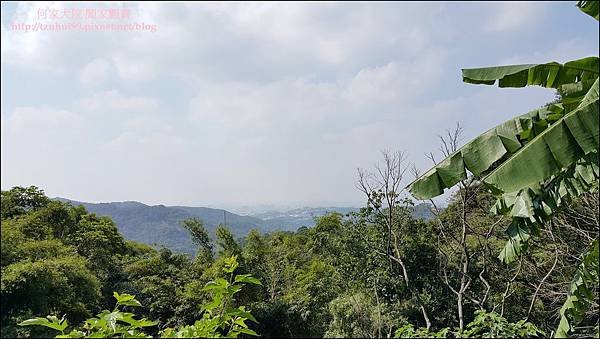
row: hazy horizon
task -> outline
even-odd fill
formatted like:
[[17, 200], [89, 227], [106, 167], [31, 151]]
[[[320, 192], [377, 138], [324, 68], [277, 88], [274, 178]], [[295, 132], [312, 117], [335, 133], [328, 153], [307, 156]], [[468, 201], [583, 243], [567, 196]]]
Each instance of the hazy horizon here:
[[148, 206], [157, 206], [162, 205], [168, 207], [202, 207], [216, 209], [223, 209], [233, 213], [244, 215], [245, 214], [254, 214], [262, 212], [275, 211], [281, 212], [304, 208], [359, 208], [364, 207], [363, 204], [350, 205], [348, 204], [337, 204], [329, 205], [327, 202], [320, 204], [318, 202], [310, 204], [303, 204], [301, 203], [293, 204], [294, 203], [286, 204], [230, 204], [226, 203], [222, 204], [206, 204], [208, 205], [190, 204], [184, 205], [180, 204], [174, 205], [159, 203], [148, 203], [138, 200], [103, 201], [90, 201], [74, 199], [68, 197], [56, 196], [50, 196], [51, 199], [64, 199], [84, 203], [98, 204], [107, 203], [125, 203], [130, 202], [141, 203]]
[[[2, 3], [1, 154], [1, 188], [36, 185], [50, 195], [86, 202], [139, 201], [149, 205], [220, 206], [361, 206], [365, 200], [355, 186], [357, 167], [371, 169], [384, 149], [404, 151], [422, 172], [431, 166], [424, 154], [438, 149], [438, 136], [459, 121], [464, 127], [463, 143], [503, 121], [554, 100], [554, 91], [538, 87], [510, 89], [462, 84], [460, 68], [520, 63], [561, 62], [598, 54], [598, 24], [593, 20], [585, 20], [573, 2], [463, 3], [280, 3]], [[24, 31], [20, 24], [42, 21], [41, 10], [91, 7], [102, 9], [126, 9], [130, 15], [127, 22], [142, 23], [156, 31], [107, 32], [103, 31]]]

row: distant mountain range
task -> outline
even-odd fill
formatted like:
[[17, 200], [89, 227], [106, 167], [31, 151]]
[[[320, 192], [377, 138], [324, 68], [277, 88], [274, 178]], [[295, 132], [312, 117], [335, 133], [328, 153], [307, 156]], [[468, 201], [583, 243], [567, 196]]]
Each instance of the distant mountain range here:
[[358, 211], [358, 208], [346, 207], [319, 207], [315, 208], [305, 207], [282, 212], [280, 211], [272, 211], [254, 214], [252, 216], [263, 220], [276, 227], [280, 224], [279, 229], [288, 230], [296, 230], [300, 227], [305, 226], [309, 227], [314, 226], [314, 218], [316, 217], [325, 215], [332, 212], [337, 212], [345, 215], [349, 213]]
[[148, 244], [163, 245], [175, 251], [193, 253], [195, 249], [188, 232], [182, 225], [183, 220], [194, 217], [201, 219], [210, 234], [214, 236], [217, 225], [226, 221], [227, 225], [236, 236], [241, 237], [245, 235], [252, 229], [256, 229], [262, 232], [270, 231], [270, 225], [263, 220], [249, 216], [242, 216], [219, 209], [200, 207], [170, 206], [159, 205], [151, 206], [136, 201], [100, 203], [88, 203], [59, 198], [59, 200], [69, 202], [73, 205], [83, 205], [88, 211], [99, 215], [111, 217], [125, 238]]
[[[337, 212], [343, 214], [358, 211], [358, 208], [342, 207], [307, 207], [294, 209], [283, 212], [278, 211], [264, 212], [252, 215], [240, 215], [221, 209], [202, 207], [172, 206], [157, 205], [151, 206], [135, 201], [99, 203], [80, 202], [62, 198], [55, 198], [61, 201], [70, 203], [75, 206], [82, 205], [90, 212], [99, 215], [111, 217], [125, 238], [152, 245], [163, 245], [175, 251], [189, 253], [195, 253], [195, 248], [187, 231], [182, 226], [183, 220], [194, 217], [200, 218], [213, 238], [217, 225], [225, 223], [236, 237], [244, 237], [252, 228], [264, 233], [279, 230], [294, 231], [303, 226], [310, 227], [314, 226], [314, 218], [332, 212]], [[415, 217], [428, 219], [432, 216], [427, 204], [418, 204], [413, 213]]]

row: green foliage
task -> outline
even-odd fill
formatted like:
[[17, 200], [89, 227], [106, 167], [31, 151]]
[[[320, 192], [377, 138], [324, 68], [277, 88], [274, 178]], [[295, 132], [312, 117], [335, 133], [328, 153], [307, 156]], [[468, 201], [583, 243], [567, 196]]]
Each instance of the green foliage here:
[[377, 303], [377, 298], [364, 292], [353, 293], [343, 294], [330, 302], [328, 308], [332, 318], [325, 333], [324, 337], [335, 338], [343, 337], [346, 338], [360, 338], [389, 337], [395, 327], [399, 323], [407, 321], [395, 311], [394, 313], [394, 307], [386, 303]]
[[466, 326], [466, 330], [459, 334], [462, 337], [480, 337], [487, 338], [510, 337], [542, 337], [546, 335], [534, 325], [531, 323], [521, 320], [515, 323], [508, 322], [505, 318], [494, 312], [476, 311], [476, 316], [474, 320]]
[[[204, 306], [204, 312], [201, 318], [192, 325], [175, 328], [166, 328], [160, 332], [161, 337], [170, 338], [225, 337], [237, 338], [240, 334], [257, 336], [256, 332], [249, 328], [245, 321], [257, 321], [244, 306], [233, 307], [234, 296], [241, 291], [245, 284], [262, 284], [250, 275], [235, 275], [234, 272], [238, 266], [237, 258], [233, 256], [225, 260], [224, 272], [229, 275], [229, 281], [221, 278], [206, 284], [204, 290], [211, 293], [213, 300], [208, 304]], [[64, 318], [60, 320], [54, 316], [48, 316], [44, 318], [35, 318], [22, 321], [18, 326], [44, 326], [61, 332], [56, 338], [68, 338], [91, 337], [98, 338], [111, 337], [115, 338], [120, 337], [128, 338], [135, 337], [143, 338], [152, 337], [144, 332], [144, 328], [158, 326], [158, 321], [151, 321], [145, 318], [137, 319], [134, 313], [125, 312], [126, 307], [141, 307], [142, 305], [133, 295], [114, 292], [113, 295], [116, 300], [114, 311], [103, 311], [95, 317], [87, 319], [82, 326], [76, 327], [65, 333], [69, 323]]]
[[449, 331], [449, 328], [444, 328], [437, 332], [434, 332], [422, 327], [417, 329], [416, 330], [412, 324], [408, 324], [401, 327], [396, 330], [394, 338], [446, 338]]
[[[499, 87], [520, 87], [535, 85], [558, 90], [560, 97], [558, 101], [512, 119], [485, 132], [449, 156], [409, 185], [412, 194], [419, 199], [428, 199], [439, 195], [471, 174], [486, 185], [487, 189], [498, 198], [492, 212], [512, 217], [512, 222], [506, 231], [510, 238], [498, 257], [505, 263], [510, 264], [527, 249], [532, 237], [539, 236], [541, 228], [551, 220], [552, 215], [567, 203], [580, 196], [598, 188], [595, 184], [600, 177], [599, 162], [600, 134], [599, 89], [600, 62], [598, 56], [593, 56], [571, 61], [564, 64], [553, 62], [542, 64], [515, 65], [472, 69], [464, 69], [462, 73], [464, 82], [475, 84], [493, 85], [497, 83]], [[589, 262], [581, 264], [571, 288], [567, 302], [561, 311], [562, 319], [556, 335], [566, 336], [581, 319], [593, 294], [585, 285], [597, 281], [597, 275], [588, 274], [588, 267], [598, 267], [598, 257], [592, 249]], [[580, 1], [577, 5], [582, 11], [598, 20], [598, 1]]]
[[584, 80], [593, 80], [597, 78], [598, 74], [598, 58], [590, 57], [568, 62], [563, 65], [556, 62], [551, 62], [537, 65], [533, 64], [504, 66], [470, 69], [464, 69], [462, 73], [463, 77], [463, 81], [467, 83], [493, 85], [497, 82], [499, 87], [524, 87], [530, 85], [537, 85], [550, 88], [559, 88], [564, 85], [570, 84]]
[[[347, 216], [334, 213], [316, 219], [315, 227], [302, 229], [296, 232], [250, 233], [240, 244], [231, 237], [222, 237], [234, 241], [241, 254], [234, 263], [229, 256], [216, 255], [212, 263], [164, 248], [157, 251], [141, 244], [123, 241], [109, 219], [88, 214], [85, 210], [62, 203], [53, 203], [2, 222], [2, 337], [48, 336], [62, 333], [48, 326], [15, 326], [26, 320], [49, 313], [58, 318], [37, 319], [36, 324], [50, 322], [64, 327], [64, 335], [79, 336], [220, 336], [231, 335], [246, 336], [253, 332], [269, 337], [389, 337], [401, 328], [410, 332], [403, 324], [414, 324], [412, 336], [452, 335], [455, 331], [428, 332], [419, 328], [424, 326], [418, 303], [406, 288], [398, 271], [378, 251], [385, 251], [384, 235], [374, 215], [365, 211]], [[415, 287], [431, 315], [432, 328], [443, 328], [457, 324], [457, 316], [452, 311], [456, 301], [439, 272], [443, 264], [450, 268], [459, 264], [452, 256], [446, 261], [437, 253], [440, 248], [452, 255], [452, 246], [437, 242], [437, 223], [457, 224], [463, 206], [454, 198], [436, 218], [428, 222], [414, 219], [408, 203], [397, 208], [398, 224], [392, 227], [397, 232], [400, 255], [404, 256]], [[545, 272], [547, 260], [553, 253], [531, 243], [537, 267], [524, 268], [506, 304], [505, 311], [513, 319], [524, 319], [527, 315], [523, 305], [530, 304], [531, 282], [537, 282]], [[490, 284], [490, 296], [481, 308], [492, 310], [502, 298], [508, 269], [494, 262], [476, 260], [470, 267], [469, 274], [476, 278], [485, 266], [485, 277]], [[481, 189], [465, 206], [468, 224], [477, 232], [485, 232], [498, 219], [487, 212], [495, 199]], [[556, 298], [539, 296], [528, 319], [549, 333], [553, 328], [551, 306]], [[480, 244], [475, 236], [468, 238], [469, 250], [475, 252], [496, 252], [502, 244], [494, 233], [487, 243]], [[566, 260], [559, 276], [552, 274], [552, 286], [566, 284], [575, 270], [568, 265], [577, 263]], [[470, 291], [475, 296], [485, 293], [486, 287], [474, 278]], [[473, 304], [465, 304], [466, 323], [477, 317]], [[88, 235], [106, 248], [88, 248], [76, 242], [88, 244]], [[570, 205], [579, 217], [589, 212], [582, 204]], [[568, 232], [567, 245], [572, 248], [581, 240]], [[452, 284], [461, 276], [450, 273], [448, 278]], [[595, 324], [588, 314], [584, 325]]]
[[322, 261], [315, 259], [309, 263], [305, 271], [299, 273], [295, 282], [295, 288], [286, 296], [286, 300], [291, 305], [291, 309], [298, 313], [303, 321], [308, 325], [309, 336], [316, 336], [323, 333], [326, 329], [325, 327], [329, 322], [329, 314], [327, 310], [328, 303], [333, 300], [339, 291], [336, 285], [339, 279], [333, 266]]
[[174, 253], [164, 248], [157, 253], [151, 253], [140, 258], [133, 259], [131, 263], [126, 263], [123, 269], [128, 281], [116, 287], [135, 295], [145, 306], [145, 316], [160, 321], [162, 326], [173, 326], [192, 321], [198, 316], [199, 304], [205, 302], [205, 293], [201, 291], [202, 282], [198, 281], [199, 287], [193, 290], [194, 295], [186, 295], [186, 290], [190, 290], [191, 281], [196, 277], [192, 262], [187, 255]]
[[96, 338], [117, 337], [135, 337], [142, 338], [151, 337], [142, 332], [143, 328], [157, 325], [157, 322], [150, 321], [144, 318], [140, 319], [135, 319], [135, 314], [124, 311], [125, 307], [140, 307], [141, 305], [133, 295], [125, 294], [121, 295], [114, 291], [114, 296], [117, 301], [113, 311], [103, 311], [96, 316], [85, 320], [84, 324], [65, 333], [68, 326], [68, 322], [64, 317], [60, 320], [54, 316], [48, 316], [45, 318], [37, 318], [25, 320], [17, 325], [22, 326], [43, 326], [62, 332], [55, 338], [69, 338], [92, 337]]
[[53, 312], [66, 315], [70, 318], [79, 321], [89, 316], [89, 308], [98, 304], [101, 298], [99, 281], [87, 267], [85, 259], [76, 256], [64, 256], [33, 261], [23, 261], [11, 264], [2, 268], [1, 289], [3, 329], [9, 331], [15, 324], [7, 324], [14, 318], [18, 319], [27, 314], [41, 314]]
[[559, 207], [588, 192], [597, 192], [597, 184], [600, 173], [598, 165], [598, 153], [583, 158], [563, 172], [555, 176], [547, 183], [543, 185], [531, 186], [518, 192], [504, 194], [498, 198], [492, 211], [498, 214], [504, 214], [513, 215], [513, 221], [507, 232], [509, 236], [509, 240], [499, 258], [507, 264], [512, 262], [526, 249], [529, 238], [532, 233], [538, 233], [538, 229], [545, 223], [551, 219], [552, 215]]
[[568, 337], [569, 333], [574, 331], [573, 326], [583, 320], [594, 298], [592, 291], [593, 287], [599, 285], [599, 249], [598, 238], [592, 243], [588, 252], [583, 258], [579, 266], [571, 283], [568, 296], [560, 311], [561, 317], [560, 323], [555, 333], [555, 337], [562, 338]]
[[[569, 103], [577, 105], [575, 109], [570, 110], [561, 102], [530, 112], [512, 119], [486, 132], [464, 146], [411, 184], [410, 190], [416, 198], [427, 199], [443, 193], [444, 188], [449, 188], [466, 178], [466, 169], [478, 176], [483, 176], [482, 180], [496, 194], [517, 192], [526, 187], [544, 182], [590, 153], [597, 153], [599, 129], [598, 124], [598, 58], [588, 58], [572, 62], [588, 66], [582, 74], [574, 74], [569, 79], [581, 83], [592, 78], [594, 82], [585, 95]], [[511, 66], [501, 72], [495, 68], [464, 70], [463, 73], [471, 74], [469, 79], [479, 79], [488, 85], [490, 74], [498, 76], [517, 66]], [[538, 165], [533, 168], [525, 166], [532, 160]], [[526, 71], [535, 74], [535, 68], [527, 68]], [[517, 72], [508, 74], [515, 77], [521, 73]]]
[[204, 290], [211, 293], [213, 300], [204, 307], [204, 314], [202, 318], [196, 321], [193, 325], [181, 327], [177, 329], [168, 328], [162, 331], [163, 337], [237, 337], [241, 334], [257, 336], [257, 333], [248, 327], [247, 320], [257, 322], [253, 315], [246, 310], [245, 306], [232, 307], [234, 296], [241, 291], [244, 285], [248, 283], [252, 284], [261, 285], [260, 281], [249, 275], [234, 275], [234, 272], [238, 266], [237, 257], [233, 256], [225, 260], [225, 266], [222, 271], [229, 275], [229, 280], [219, 278], [206, 284]]
[[[559, 89], [562, 95], [561, 101], [510, 120], [484, 133], [463, 147], [410, 185], [411, 192], [417, 197], [426, 199], [443, 193], [443, 189], [451, 187], [466, 177], [466, 169], [477, 176], [482, 176], [482, 180], [499, 198], [499, 207], [494, 210], [518, 218], [529, 218], [536, 222], [534, 216], [548, 216], [564, 199], [553, 199], [552, 203], [539, 204], [544, 213], [535, 213], [533, 200], [539, 195], [544, 195], [547, 183], [570, 172], [579, 179], [582, 172], [586, 174], [583, 181], [588, 186], [572, 192], [562, 189], [563, 193], [571, 193], [576, 196], [589, 189], [589, 182], [599, 178], [597, 162], [599, 142], [598, 82], [599, 66], [598, 56], [568, 62], [564, 65], [553, 63], [538, 65], [517, 65], [463, 70], [463, 78], [466, 82], [491, 85], [498, 81], [499, 87], [522, 87], [528, 85], [537, 85]], [[511, 254], [521, 253], [513, 241], [512, 248], [501, 257], [508, 262], [514, 259]], [[591, 160], [590, 168], [575, 170], [586, 157]], [[528, 221], [517, 221], [512, 230], [525, 229], [522, 224]], [[532, 162], [536, 163], [535, 167], [528, 166]]]
[[51, 201], [44, 195], [43, 191], [34, 186], [27, 187], [27, 188], [17, 186], [8, 191], [2, 191], [0, 203], [1, 209], [0, 215], [2, 220], [13, 218], [25, 214], [30, 211], [34, 211], [46, 205]]
[[218, 252], [219, 256], [225, 257], [230, 256], [237, 256], [241, 254], [241, 250], [240, 246], [235, 239], [233, 234], [231, 232], [227, 227], [223, 225], [219, 225], [216, 230], [216, 241], [218, 248]]
[[598, 20], [600, 19], [600, 5], [598, 1], [578, 1], [577, 6], [585, 13]]
[[415, 329], [412, 324], [405, 325], [399, 328], [395, 333], [395, 338], [445, 338], [449, 337], [464, 338], [512, 338], [517, 337], [521, 338], [530, 337], [541, 337], [545, 336], [544, 332], [540, 330], [533, 324], [522, 320], [515, 323], [508, 322], [505, 318], [494, 312], [487, 312], [479, 310], [475, 312], [475, 319], [467, 325], [465, 330], [456, 329], [452, 331], [447, 327], [436, 332], [421, 328]]
[[[70, 305], [78, 309], [78, 304], [83, 303], [95, 302], [99, 296], [99, 284], [97, 280], [86, 267], [86, 262], [83, 258], [71, 257], [59, 257], [29, 262], [21, 262], [9, 265], [3, 269], [2, 280], [2, 293], [3, 299], [9, 306], [4, 310], [18, 309], [25, 305], [37, 312], [46, 310], [48, 306], [57, 307], [65, 307], [65, 312]], [[47, 294], [45, 290], [56, 291], [52, 294]]]
[[39, 318], [29, 319], [24, 321], [19, 324], [21, 326], [44, 326], [64, 333], [64, 331], [68, 325], [68, 321], [64, 318], [60, 320], [55, 316], [48, 316], [45, 318]]
[[183, 225], [190, 233], [194, 243], [198, 248], [198, 252], [197, 256], [203, 261], [212, 262], [213, 260], [213, 247], [212, 242], [201, 220], [197, 218], [192, 218], [184, 220]]
[[14, 322], [33, 315], [55, 312], [64, 315], [75, 321], [80, 321], [89, 316], [92, 311], [104, 303], [104, 290], [110, 288], [120, 273], [117, 256], [127, 255], [129, 248], [110, 219], [87, 214], [85, 209], [49, 199], [43, 195], [42, 191], [32, 187], [25, 189], [16, 187], [8, 191], [2, 191], [2, 251], [1, 306], [2, 336], [29, 335], [46, 335], [38, 330], [24, 332], [14, 327]]

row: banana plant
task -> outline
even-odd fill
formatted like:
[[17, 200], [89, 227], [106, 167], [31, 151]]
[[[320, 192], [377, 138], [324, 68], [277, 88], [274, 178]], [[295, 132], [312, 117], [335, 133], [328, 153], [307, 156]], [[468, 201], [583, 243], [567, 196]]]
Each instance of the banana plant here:
[[[500, 260], [507, 264], [512, 262], [527, 249], [528, 240], [537, 234], [544, 224], [561, 205], [580, 195], [598, 189], [599, 167], [599, 83], [600, 63], [597, 55], [563, 63], [554, 62], [470, 69], [462, 69], [462, 80], [467, 83], [511, 87], [540, 86], [556, 90], [560, 95], [559, 101], [517, 116], [485, 132], [459, 149], [411, 183], [408, 188], [414, 198], [429, 199], [442, 194], [468, 176], [473, 175], [498, 198], [491, 212], [510, 216], [512, 221], [507, 230], [509, 240], [499, 255]], [[555, 336], [566, 336], [573, 328], [573, 324], [586, 306], [585, 299], [591, 297], [590, 293], [579, 293], [581, 287], [597, 281], [598, 275], [582, 274], [589, 271], [580, 267], [571, 287], [568, 299], [561, 311], [562, 318]], [[576, 4], [583, 12], [598, 20], [599, 16], [599, 1], [580, 1]], [[590, 245], [589, 253], [581, 265], [598, 267], [598, 241]]]

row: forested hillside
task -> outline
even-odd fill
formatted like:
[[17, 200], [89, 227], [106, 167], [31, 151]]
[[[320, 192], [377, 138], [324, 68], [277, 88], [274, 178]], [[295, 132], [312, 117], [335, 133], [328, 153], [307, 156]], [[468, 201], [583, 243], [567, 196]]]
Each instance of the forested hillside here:
[[[93, 203], [81, 202], [57, 197], [56, 200], [70, 203], [75, 206], [82, 205], [90, 212], [102, 216], [110, 217], [126, 239], [135, 241], [150, 245], [164, 246], [174, 251], [191, 254], [195, 254], [195, 247], [190, 235], [183, 226], [183, 221], [192, 218], [197, 218], [201, 219], [210, 237], [215, 238], [217, 225], [225, 223], [237, 239], [242, 239], [253, 229], [262, 233], [274, 231], [295, 231], [301, 227], [314, 227], [316, 217], [323, 216], [332, 212], [337, 212], [343, 215], [360, 210], [356, 208], [333, 207], [315, 208], [301, 208], [279, 212], [275, 211], [259, 213], [247, 216], [240, 215], [220, 209], [202, 207], [172, 206], [157, 205], [151, 206], [136, 201], [101, 203]], [[427, 219], [433, 218], [427, 202], [414, 206], [413, 213], [415, 217]]]
[[137, 202], [86, 203], [61, 199], [70, 202], [73, 206], [82, 205], [89, 211], [98, 215], [110, 217], [126, 239], [132, 240], [151, 245], [158, 244], [169, 248], [175, 251], [193, 254], [195, 250], [191, 237], [184, 227], [182, 222], [187, 219], [196, 217], [202, 220], [210, 235], [214, 237], [217, 226], [226, 220], [228, 226], [236, 237], [244, 237], [251, 229], [256, 229], [262, 232], [268, 230], [270, 225], [266, 222], [260, 219], [247, 216], [242, 216], [222, 210], [201, 207], [167, 206], [162, 205], [150, 206]]
[[[148, 329], [150, 335], [166, 328], [191, 323], [202, 315], [202, 308], [211, 298], [203, 285], [224, 275], [220, 269], [228, 256], [237, 255], [240, 274], [251, 274], [263, 284], [244, 288], [235, 302], [246, 307], [256, 317], [257, 323], [250, 322], [250, 328], [264, 336], [361, 337], [393, 336], [399, 330], [407, 331], [406, 325], [425, 326], [419, 303], [427, 307], [431, 328], [438, 329], [457, 323], [456, 301], [453, 289], [460, 285], [461, 262], [451, 254], [457, 244], [443, 238], [453, 239], [452, 225], [460, 222], [463, 208], [473, 231], [468, 237], [467, 249], [476, 256], [467, 273], [472, 283], [466, 288], [465, 321], [471, 322], [479, 309], [497, 312], [493, 318], [480, 314], [480, 319], [487, 319], [477, 333], [485, 333], [493, 324], [505, 330], [515, 327], [524, 332], [528, 327], [508, 326], [500, 315], [514, 322], [525, 318], [547, 334], [554, 329], [563, 294], [575, 270], [581, 248], [580, 243], [598, 232], [598, 193], [584, 195], [554, 218], [554, 233], [543, 232], [518, 266], [507, 267], [496, 260], [496, 256], [504, 245], [503, 225], [508, 221], [488, 213], [495, 200], [482, 190], [464, 205], [458, 197], [432, 221], [414, 219], [410, 212], [412, 205], [408, 200], [397, 206], [390, 238], [376, 213], [365, 209], [346, 217], [336, 213], [318, 218], [315, 227], [294, 232], [248, 233], [241, 245], [227, 228], [219, 228], [215, 246], [208, 242], [197, 241], [197, 255], [191, 257], [164, 249], [157, 251], [138, 243], [126, 241], [109, 218], [89, 214], [84, 208], [48, 199], [36, 188], [15, 188], [2, 194], [2, 336], [49, 335], [52, 331], [15, 325], [31, 317], [52, 314], [69, 319], [69, 324], [76, 324], [104, 309], [113, 309], [113, 291], [135, 295], [141, 304], [136, 314], [159, 322]], [[408, 290], [400, 271], [386, 256], [387, 238], [392, 240], [392, 250], [405, 258], [405, 264], [412, 280]], [[598, 320], [596, 303], [590, 310], [581, 327], [593, 329]], [[194, 239], [201, 239], [206, 230], [201, 223], [197, 224]], [[446, 235], [439, 232], [440, 222], [448, 227]], [[551, 240], [560, 236], [560, 244]]]

